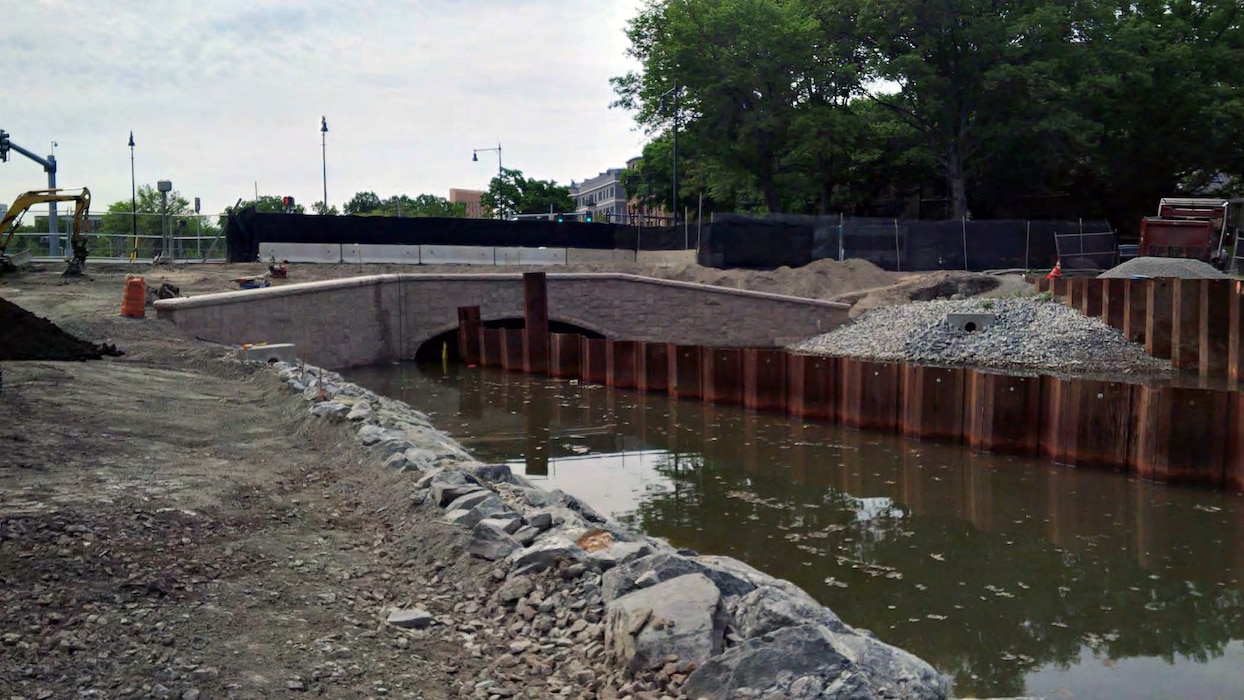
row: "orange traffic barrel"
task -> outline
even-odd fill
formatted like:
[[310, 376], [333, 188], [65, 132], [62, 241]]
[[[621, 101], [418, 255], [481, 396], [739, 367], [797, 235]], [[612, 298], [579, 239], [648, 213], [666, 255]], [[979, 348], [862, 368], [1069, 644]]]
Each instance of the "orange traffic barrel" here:
[[120, 315], [128, 317], [141, 318], [145, 317], [146, 295], [146, 285], [145, 280], [142, 276], [130, 275], [126, 277]]

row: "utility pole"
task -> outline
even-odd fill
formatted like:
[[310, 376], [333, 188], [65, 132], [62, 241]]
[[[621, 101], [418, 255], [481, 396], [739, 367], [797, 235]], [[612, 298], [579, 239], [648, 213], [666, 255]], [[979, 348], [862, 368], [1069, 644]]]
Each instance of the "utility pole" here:
[[676, 225], [678, 221], [677, 213], [678, 205], [678, 147], [679, 123], [680, 117], [678, 103], [680, 88], [676, 80], [674, 86], [660, 97], [659, 111], [666, 112], [666, 99], [671, 97], [673, 116], [672, 151], [672, 193], [671, 212], [672, 224]]
[[136, 206], [136, 190], [135, 167], [135, 160], [134, 155], [135, 143], [132, 130], [129, 136], [128, 146], [131, 152], [131, 173], [132, 199], [131, 203], [133, 250], [131, 257], [131, 262], [136, 257], [139, 244], [137, 229]]
[[323, 195], [323, 200], [324, 212], [328, 211], [326, 176], [326, 136], [328, 129], [325, 116], [322, 116], [321, 122], [322, 150]]
[[[43, 166], [48, 176], [48, 189], [56, 189], [57, 162], [54, 155], [43, 158], [11, 141], [7, 132], [0, 130], [0, 162], [7, 162], [8, 153], [10, 149]], [[57, 215], [57, 206], [55, 202], [49, 202], [49, 255], [55, 257], [60, 254], [59, 245], [59, 229]]]

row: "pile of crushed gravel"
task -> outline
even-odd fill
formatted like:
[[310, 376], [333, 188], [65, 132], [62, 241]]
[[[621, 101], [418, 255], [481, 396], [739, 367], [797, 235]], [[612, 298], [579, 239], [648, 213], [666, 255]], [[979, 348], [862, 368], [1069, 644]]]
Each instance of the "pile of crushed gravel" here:
[[[982, 300], [978, 299], [920, 302], [876, 309], [831, 332], [798, 343], [790, 348], [798, 352], [879, 360], [916, 362], [928, 364], [1086, 374], [1163, 374], [1171, 371], [1170, 363], [1147, 356], [1141, 346], [1127, 341], [1119, 331], [1054, 301], [1037, 298]], [[991, 328], [973, 332], [966, 332], [944, 322], [947, 313], [995, 313], [998, 321]]]
[[1226, 275], [1208, 263], [1198, 260], [1179, 258], [1151, 257], [1137, 257], [1100, 274], [1098, 278], [1128, 278], [1135, 277], [1201, 279], [1216, 279], [1228, 277]]

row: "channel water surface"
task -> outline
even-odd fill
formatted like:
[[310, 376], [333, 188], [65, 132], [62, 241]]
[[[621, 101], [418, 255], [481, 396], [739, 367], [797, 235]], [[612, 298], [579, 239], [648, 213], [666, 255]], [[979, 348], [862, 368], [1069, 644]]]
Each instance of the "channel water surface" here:
[[1057, 468], [1040, 461], [984, 456], [953, 445], [922, 442], [692, 402], [493, 370], [397, 365], [349, 371], [347, 378], [427, 412], [435, 423], [486, 462], [505, 462], [548, 488], [560, 488], [640, 530], [702, 553], [727, 554], [801, 586], [847, 621], [920, 656], [953, 678], [955, 694], [969, 696], [1037, 695], [1053, 698], [1244, 698], [1244, 497], [1162, 486], [1114, 475]]

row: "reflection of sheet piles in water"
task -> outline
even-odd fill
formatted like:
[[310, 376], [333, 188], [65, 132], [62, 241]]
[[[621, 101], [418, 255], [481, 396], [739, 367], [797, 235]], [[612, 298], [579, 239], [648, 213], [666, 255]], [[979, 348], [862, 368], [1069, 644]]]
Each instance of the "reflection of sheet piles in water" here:
[[[549, 460], [547, 475], [538, 475], [525, 471], [527, 478], [543, 483], [544, 488], [556, 488], [572, 494], [598, 511], [611, 517], [618, 518], [632, 511], [641, 502], [652, 496], [671, 492], [678, 493], [685, 476], [700, 471], [704, 463], [698, 455], [675, 453], [662, 450], [635, 450], [611, 453], [571, 456]], [[507, 463], [516, 471], [525, 470], [525, 461], [520, 459]]]

